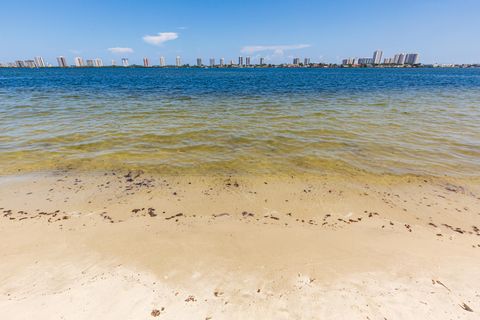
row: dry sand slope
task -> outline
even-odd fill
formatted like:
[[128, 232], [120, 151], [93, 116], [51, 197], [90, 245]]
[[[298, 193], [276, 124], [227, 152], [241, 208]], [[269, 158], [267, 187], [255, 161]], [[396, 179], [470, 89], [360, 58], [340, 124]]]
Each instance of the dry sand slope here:
[[92, 174], [58, 172], [0, 178], [0, 319], [435, 319], [480, 319], [480, 183], [476, 182], [414, 177], [331, 176], [327, 177], [241, 177], [219, 178], [149, 176], [141, 172]]

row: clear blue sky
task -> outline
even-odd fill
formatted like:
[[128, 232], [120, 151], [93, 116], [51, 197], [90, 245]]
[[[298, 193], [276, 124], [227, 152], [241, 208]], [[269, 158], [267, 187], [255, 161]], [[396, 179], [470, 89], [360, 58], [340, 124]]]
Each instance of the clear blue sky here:
[[169, 63], [173, 63], [176, 54], [182, 56], [184, 62], [193, 63], [196, 57], [202, 57], [206, 63], [210, 57], [223, 57], [228, 61], [241, 55], [254, 57], [265, 56], [273, 62], [290, 61], [292, 56], [309, 57], [314, 61], [340, 62], [341, 58], [370, 56], [375, 49], [383, 49], [385, 58], [399, 52], [419, 52], [423, 63], [449, 63], [453, 62], [480, 63], [480, 0], [366, 0], [362, 1], [352, 0], [240, 0], [236, 1], [224, 0], [136, 0], [117, 1], [105, 0], [76, 0], [12, 1], [6, 0], [0, 4], [0, 62], [31, 58], [37, 55], [43, 56], [49, 63], [55, 63], [55, 56], [64, 55], [72, 65], [74, 56], [81, 56], [85, 59], [99, 57], [109, 64], [112, 59], [119, 61], [121, 57], [128, 57], [132, 63], [141, 63], [143, 57], [147, 56], [157, 65], [159, 55], [164, 55]]

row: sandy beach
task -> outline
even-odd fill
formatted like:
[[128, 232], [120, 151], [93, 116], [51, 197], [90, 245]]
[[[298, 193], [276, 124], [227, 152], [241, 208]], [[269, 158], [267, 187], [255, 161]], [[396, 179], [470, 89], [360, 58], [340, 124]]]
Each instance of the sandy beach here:
[[333, 175], [316, 177], [288, 176], [199, 177], [150, 175], [139, 171], [110, 171], [92, 174], [70, 171], [5, 176], [0, 179], [0, 310], [4, 319], [337, 319], [478, 319], [480, 307], [480, 183], [476, 180], [406, 176]]

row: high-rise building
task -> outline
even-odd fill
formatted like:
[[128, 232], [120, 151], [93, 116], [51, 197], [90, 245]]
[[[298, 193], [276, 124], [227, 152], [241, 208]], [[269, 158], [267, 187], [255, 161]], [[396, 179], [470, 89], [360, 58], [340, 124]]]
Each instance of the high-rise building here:
[[58, 66], [63, 68], [68, 67], [68, 65], [65, 57], [61, 56], [60, 56], [56, 58], [58, 59], [57, 60]]
[[122, 58], [122, 65], [123, 67], [127, 67], [129, 66], [129, 62], [128, 58]]
[[143, 66], [146, 67], [150, 67], [150, 63], [148, 58], [146, 57], [144, 57], [143, 60]]
[[45, 63], [42, 57], [38, 56], [39, 57], [35, 57], [35, 63], [37, 67], [41, 68], [45, 67]]
[[182, 65], [181, 61], [181, 57], [180, 56], [176, 56], [176, 66], [179, 67]]
[[226, 59], [222, 58], [220, 60], [220, 65], [222, 68], [225, 64], [225, 60]]
[[165, 67], [166, 63], [165, 61], [165, 57], [163, 56], [161, 56], [160, 59], [160, 67]]
[[24, 61], [22, 60], [16, 60], [15, 62], [15, 66], [18, 68], [24, 68], [25, 66]]
[[25, 67], [28, 68], [35, 68], [36, 66], [35, 62], [33, 61], [35, 60], [25, 60], [24, 63]]
[[360, 61], [360, 59], [356, 58], [349, 58], [342, 60], [342, 64], [345, 65], [357, 65]]
[[399, 60], [399, 58], [400, 54], [395, 54], [393, 58], [393, 64], [398, 64]]
[[84, 67], [84, 63], [83, 58], [79, 57], [75, 57], [74, 62], [75, 60], [75, 66], [78, 67]]
[[307, 66], [311, 64], [310, 59], [311, 58], [304, 58], [304, 65]]
[[300, 58], [294, 58], [293, 61], [293, 65], [299, 65], [300, 63]]
[[234, 65], [234, 60], [232, 60], [234, 59], [230, 60], [229, 65], [232, 66]]
[[381, 64], [383, 52], [380, 50], [376, 50], [373, 54], [373, 63], [376, 64]]
[[111, 61], [111, 66], [116, 66], [116, 61], [114, 60]]
[[210, 58], [209, 63], [210, 67], [214, 67], [215, 65], [215, 58]]
[[95, 59], [94, 60], [94, 66], [97, 67], [103, 67], [103, 60], [101, 58], [97, 58]]
[[243, 57], [241, 55], [238, 59], [238, 64], [239, 66], [243, 66], [244, 65], [243, 61]]
[[92, 59], [87, 59], [86, 62], [86, 66], [89, 67], [94, 67], [95, 65], [95, 61]]
[[393, 59], [393, 63], [399, 65], [403, 65], [405, 62], [405, 54], [401, 53], [397, 54], [396, 53]]
[[265, 61], [263, 57], [262, 56], [259, 60], [259, 64], [263, 66], [264, 64], [265, 66]]
[[405, 60], [405, 64], [414, 65], [419, 64], [419, 55], [416, 53], [410, 53], [406, 55]]
[[196, 61], [197, 68], [198, 67], [202, 67], [203, 66], [202, 59], [201, 58], [197, 58]]
[[248, 56], [247, 55], [246, 60], [245, 62], [246, 66], [250, 66], [251, 64], [251, 58], [252, 57]]

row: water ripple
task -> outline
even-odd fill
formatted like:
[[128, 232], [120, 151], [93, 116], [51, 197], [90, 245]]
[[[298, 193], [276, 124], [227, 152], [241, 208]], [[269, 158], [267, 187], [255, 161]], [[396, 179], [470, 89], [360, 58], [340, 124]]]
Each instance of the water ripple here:
[[0, 74], [0, 170], [5, 173], [21, 170], [45, 170], [66, 167], [89, 169], [136, 167], [166, 173], [214, 174], [231, 173], [305, 173], [314, 174], [343, 170], [361, 170], [377, 173], [478, 176], [480, 171], [480, 71], [455, 69], [389, 70], [281, 70], [277, 69], [257, 70], [74, 69], [16, 70], [1, 69]]

